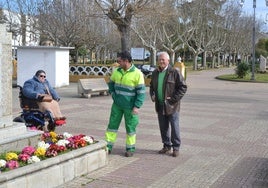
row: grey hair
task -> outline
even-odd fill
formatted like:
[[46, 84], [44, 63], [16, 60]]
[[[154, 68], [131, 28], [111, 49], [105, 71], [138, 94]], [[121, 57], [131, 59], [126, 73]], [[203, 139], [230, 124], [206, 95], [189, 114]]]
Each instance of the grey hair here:
[[169, 54], [165, 51], [162, 51], [158, 53], [157, 56], [158, 57], [161, 55], [165, 55], [169, 61], [170, 59], [170, 58]]

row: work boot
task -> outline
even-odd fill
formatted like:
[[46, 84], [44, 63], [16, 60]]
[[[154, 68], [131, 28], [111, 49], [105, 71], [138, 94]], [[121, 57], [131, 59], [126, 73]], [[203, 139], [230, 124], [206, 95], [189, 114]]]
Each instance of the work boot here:
[[128, 151], [126, 151], [125, 154], [126, 157], [132, 157], [134, 154], [134, 152]]

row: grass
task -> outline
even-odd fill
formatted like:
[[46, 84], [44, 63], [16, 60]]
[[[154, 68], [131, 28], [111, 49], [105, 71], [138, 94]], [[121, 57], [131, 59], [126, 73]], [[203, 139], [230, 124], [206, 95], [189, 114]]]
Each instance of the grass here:
[[233, 81], [248, 82], [253, 82], [268, 83], [268, 73], [255, 73], [255, 80], [251, 80], [252, 75], [253, 74], [249, 73], [243, 78], [238, 78], [236, 74], [221, 75], [216, 77], [217, 79]]

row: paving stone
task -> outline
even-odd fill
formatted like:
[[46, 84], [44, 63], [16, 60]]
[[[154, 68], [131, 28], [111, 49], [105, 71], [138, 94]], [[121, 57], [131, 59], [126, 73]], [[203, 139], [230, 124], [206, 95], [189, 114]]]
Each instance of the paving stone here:
[[[129, 158], [124, 157], [126, 135], [123, 120], [118, 133], [118, 138], [112, 153], [109, 157], [109, 164], [105, 167], [60, 186], [60, 188], [84, 187], [105, 188], [145, 187], [203, 188], [238, 188], [242, 187], [267, 188], [268, 184], [268, 120], [268, 88], [266, 83], [247, 83], [216, 80], [215, 76], [234, 72], [234, 67], [224, 69], [200, 71], [194, 74], [189, 73], [187, 77], [188, 91], [182, 101], [180, 116], [180, 126], [182, 143], [179, 157], [175, 158], [157, 153], [162, 147], [158, 125], [153, 103], [151, 102], [147, 88], [147, 96], [144, 105], [140, 110], [140, 123], [137, 129], [137, 149], [133, 157]], [[77, 84], [71, 82], [70, 86], [56, 89], [61, 96], [60, 106], [63, 112], [67, 117], [67, 125], [57, 128], [57, 132], [82, 133], [93, 136], [98, 139], [103, 139], [109, 118], [112, 101], [111, 96], [93, 96], [89, 99], [77, 97]], [[18, 89], [13, 88], [13, 114], [19, 113], [20, 109], [16, 101]]]

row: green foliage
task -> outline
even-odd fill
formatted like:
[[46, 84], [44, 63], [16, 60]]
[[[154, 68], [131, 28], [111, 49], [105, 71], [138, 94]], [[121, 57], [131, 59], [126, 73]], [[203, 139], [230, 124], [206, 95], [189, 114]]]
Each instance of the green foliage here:
[[265, 48], [267, 52], [268, 50], [268, 39], [265, 44]]
[[248, 63], [242, 62], [243, 63], [239, 63], [236, 69], [236, 74], [238, 78], [244, 78], [248, 73], [250, 68]]
[[78, 54], [82, 56], [85, 56], [87, 53], [87, 49], [84, 47], [79, 47], [78, 50]]
[[255, 73], [255, 80], [253, 81], [251, 79], [252, 74], [251, 76], [251, 74], [247, 74], [244, 78], [238, 78], [236, 74], [232, 74], [224, 75], [217, 76], [218, 79], [233, 81], [246, 82], [257, 82], [264, 83], [268, 83], [268, 73]]
[[256, 57], [260, 57], [261, 54], [262, 56], [267, 57], [268, 55], [268, 39], [262, 38], [261, 40], [260, 38], [256, 46]]

